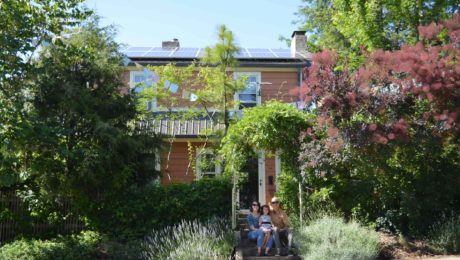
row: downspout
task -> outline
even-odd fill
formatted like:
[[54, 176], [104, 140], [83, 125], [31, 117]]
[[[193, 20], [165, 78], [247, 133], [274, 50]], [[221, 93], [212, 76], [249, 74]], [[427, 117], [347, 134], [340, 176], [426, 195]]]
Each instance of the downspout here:
[[[302, 177], [300, 174], [299, 179], [299, 215], [300, 225], [302, 228], [303, 224], [303, 209], [302, 190]], [[302, 76], [303, 78], [303, 68], [301, 67], [299, 68], [298, 69], [299, 76], [298, 93], [298, 98], [297, 107], [299, 110], [301, 99], [301, 87], [303, 79]]]

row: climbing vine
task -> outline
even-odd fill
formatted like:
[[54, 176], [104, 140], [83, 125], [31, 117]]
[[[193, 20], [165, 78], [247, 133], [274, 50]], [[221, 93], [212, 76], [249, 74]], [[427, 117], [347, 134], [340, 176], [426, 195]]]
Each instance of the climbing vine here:
[[302, 132], [306, 132], [311, 125], [315, 115], [298, 110], [291, 105], [281, 103], [277, 101], [269, 101], [263, 105], [250, 109], [245, 110], [242, 119], [231, 125], [227, 134], [222, 141], [220, 152], [225, 162], [225, 172], [228, 174], [236, 174], [242, 169], [248, 158], [252, 156], [255, 151], [263, 150], [269, 154], [273, 155], [278, 151], [282, 162], [282, 167], [289, 172], [298, 172], [298, 155], [300, 147], [301, 139], [309, 138], [308, 135], [301, 135]]

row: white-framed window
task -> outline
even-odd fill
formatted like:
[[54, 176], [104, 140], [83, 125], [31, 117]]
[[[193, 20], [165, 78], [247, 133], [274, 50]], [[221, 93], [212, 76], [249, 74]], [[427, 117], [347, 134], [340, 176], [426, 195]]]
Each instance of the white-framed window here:
[[[138, 93], [142, 91], [146, 86], [142, 84], [145, 83], [145, 79], [144, 72], [142, 71], [130, 71], [130, 82], [129, 82], [132, 94], [133, 93]], [[146, 106], [146, 110], [151, 110], [157, 107], [156, 100], [155, 98], [147, 102]]]
[[201, 150], [197, 150], [196, 163], [196, 167], [197, 179], [204, 178], [202, 177], [212, 178], [221, 173], [222, 170], [219, 158], [218, 157], [212, 149], [199, 149]]
[[247, 77], [246, 86], [245, 90], [240, 91], [235, 94], [235, 100], [238, 105], [237, 109], [241, 109], [249, 107], [254, 107], [261, 104], [260, 90], [261, 74], [260, 72], [234, 72], [234, 78], [237, 79], [243, 76]]

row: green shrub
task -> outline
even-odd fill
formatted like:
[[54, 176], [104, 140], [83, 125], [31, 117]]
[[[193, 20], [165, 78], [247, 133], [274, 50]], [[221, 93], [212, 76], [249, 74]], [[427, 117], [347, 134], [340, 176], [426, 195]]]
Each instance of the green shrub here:
[[324, 216], [321, 218], [313, 221], [307, 226], [301, 229], [297, 237], [297, 241], [301, 256], [305, 259], [375, 259], [379, 251], [378, 246], [379, 242], [377, 233], [361, 226], [355, 222], [345, 223], [342, 218], [331, 216]]
[[230, 215], [231, 209], [231, 183], [226, 179], [216, 178], [218, 179], [204, 179], [190, 183], [177, 183], [166, 186], [155, 185], [143, 188], [135, 187], [123, 193], [112, 202], [102, 206], [98, 212], [89, 218], [91, 225], [101, 232], [110, 235], [108, 236], [123, 242], [130, 240], [141, 238], [153, 229], [160, 229], [164, 227], [174, 225], [184, 220], [206, 220], [213, 216], [223, 216]]
[[32, 259], [36, 260], [43, 259], [94, 259], [97, 255], [97, 246], [101, 239], [98, 233], [90, 231], [86, 231], [78, 235], [74, 235], [48, 240], [18, 240], [0, 247], [0, 259]]
[[430, 237], [430, 241], [433, 246], [444, 253], [460, 253], [460, 214], [449, 218], [445, 217], [442, 218], [431, 227]]
[[205, 222], [196, 221], [182, 221], [180, 224], [153, 231], [149, 237], [145, 240], [144, 249], [142, 253], [143, 258], [148, 259], [229, 259], [233, 247], [235, 243], [233, 234], [231, 230], [228, 218], [213, 218]]

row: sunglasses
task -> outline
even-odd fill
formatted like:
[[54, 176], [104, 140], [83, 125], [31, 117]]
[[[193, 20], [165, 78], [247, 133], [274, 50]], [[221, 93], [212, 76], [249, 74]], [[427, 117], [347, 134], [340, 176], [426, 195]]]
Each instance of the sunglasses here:
[[260, 206], [257, 204], [252, 204], [252, 206]]
[[272, 201], [271, 204], [278, 204], [280, 202], [278, 201]]

